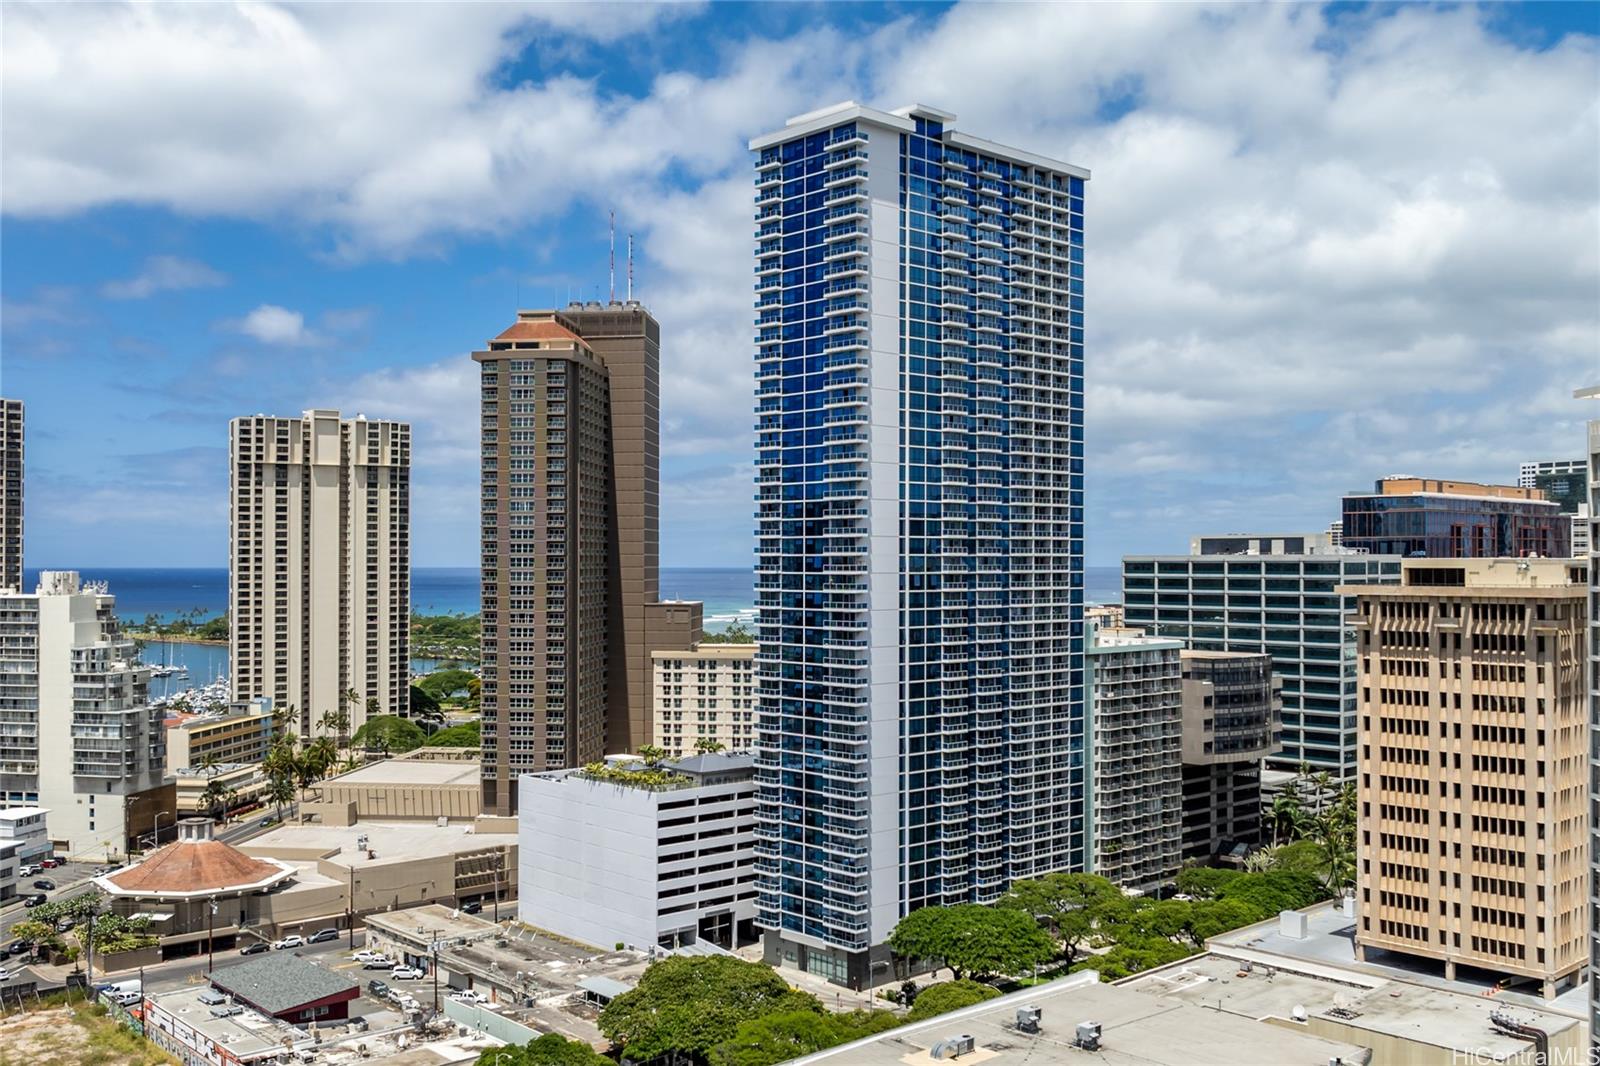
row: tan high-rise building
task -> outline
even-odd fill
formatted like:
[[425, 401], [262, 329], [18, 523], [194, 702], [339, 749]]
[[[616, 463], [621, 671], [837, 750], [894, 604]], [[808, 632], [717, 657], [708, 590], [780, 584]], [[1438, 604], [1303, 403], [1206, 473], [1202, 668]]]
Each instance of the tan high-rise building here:
[[755, 750], [756, 679], [755, 670], [756, 644], [701, 643], [691, 649], [653, 652], [653, 685], [654, 743], [674, 759], [697, 754], [697, 743], [704, 741], [721, 745], [721, 749], [735, 753]]
[[407, 423], [341, 417], [337, 411], [318, 409], [294, 419], [255, 415], [230, 421], [230, 649], [234, 700], [269, 697], [276, 707], [298, 711], [293, 728], [303, 736], [320, 734], [323, 713], [347, 710], [352, 735], [366, 719], [370, 705], [380, 714], [408, 714], [410, 597], [409, 514], [410, 427]]
[[0, 588], [20, 592], [22, 588], [23, 557], [24, 419], [24, 404], [19, 400], [0, 398]]
[[1539, 981], [1546, 996], [1580, 978], [1587, 959], [1587, 723], [1584, 695], [1585, 564], [1568, 559], [1405, 560], [1400, 586], [1345, 586], [1340, 592], [1358, 597], [1354, 621], [1359, 659], [1358, 955], [1379, 949], [1442, 961], [1448, 979], [1459, 965]]
[[571, 306], [564, 311], [529, 311], [472, 357], [482, 366], [482, 674], [484, 810], [502, 814], [515, 813], [517, 775], [572, 767], [651, 742], [651, 650], [690, 647], [700, 634], [700, 605], [659, 602], [659, 325], [633, 301]]

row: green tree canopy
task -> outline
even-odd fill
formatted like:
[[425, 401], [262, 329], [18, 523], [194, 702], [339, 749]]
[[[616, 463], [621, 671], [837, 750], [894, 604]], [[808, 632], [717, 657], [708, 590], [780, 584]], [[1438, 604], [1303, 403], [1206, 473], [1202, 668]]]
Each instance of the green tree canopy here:
[[1128, 900], [1112, 882], [1098, 875], [1079, 873], [1057, 873], [1034, 879], [1018, 881], [996, 903], [997, 907], [1020, 911], [1033, 917], [1059, 942], [1069, 961], [1100, 924], [1125, 918], [1131, 908]]
[[1055, 944], [1030, 915], [1019, 910], [970, 904], [945, 907], [924, 907], [902, 918], [888, 938], [893, 951], [907, 958], [940, 960], [959, 977], [998, 974], [1020, 974], [1050, 960], [1056, 953]]
[[611, 1060], [593, 1050], [588, 1044], [553, 1033], [547, 1033], [525, 1044], [484, 1049], [480, 1054], [475, 1066], [615, 1066]]
[[426, 738], [426, 744], [430, 746], [459, 747], [472, 748], [481, 746], [481, 723], [476, 720], [438, 730]]
[[400, 754], [414, 750], [424, 744], [425, 736], [419, 726], [412, 722], [392, 715], [381, 715], [369, 719], [356, 733], [351, 744], [356, 747], [378, 748], [393, 754]]
[[907, 1018], [907, 1022], [916, 1022], [1000, 996], [998, 989], [968, 979], [930, 985], [920, 991]]
[[655, 962], [645, 972], [634, 989], [617, 997], [600, 1013], [598, 1025], [602, 1033], [623, 1049], [628, 1058], [642, 1062], [672, 1052], [704, 1059], [713, 1047], [733, 1038], [742, 1023], [776, 1013], [823, 1009], [815, 997], [791, 990], [781, 976], [769, 967], [729, 956], [676, 956]]
[[901, 1020], [890, 1011], [853, 1011], [836, 1014], [803, 1009], [770, 1014], [740, 1024], [733, 1037], [715, 1046], [708, 1057], [712, 1066], [769, 1066], [896, 1027]]
[[436, 701], [442, 700], [458, 690], [468, 690], [470, 696], [473, 687], [471, 683], [478, 680], [471, 672], [459, 669], [441, 669], [428, 674], [417, 683], [416, 687], [420, 688]]
[[436, 698], [418, 685], [410, 685], [409, 690], [409, 709], [413, 715], [431, 715], [439, 710], [439, 703]]
[[753, 644], [758, 642], [755, 634], [742, 621], [736, 621], [728, 625], [721, 633], [703, 633], [701, 642], [712, 644]]

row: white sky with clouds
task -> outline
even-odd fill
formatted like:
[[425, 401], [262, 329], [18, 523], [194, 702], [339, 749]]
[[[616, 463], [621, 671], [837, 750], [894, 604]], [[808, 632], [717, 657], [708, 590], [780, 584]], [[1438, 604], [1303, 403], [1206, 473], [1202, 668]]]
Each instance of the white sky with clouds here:
[[[1087, 165], [1089, 564], [1112, 565], [1124, 551], [1182, 548], [1193, 531], [1323, 526], [1337, 514], [1337, 494], [1394, 471], [1509, 481], [1520, 459], [1581, 454], [1579, 385], [1600, 382], [1600, 48], [1592, 35], [1524, 45], [1481, 10], [1420, 7], [1329, 17], [1313, 5], [962, 5], [942, 12], [815, 7], [812, 22], [776, 27], [741, 8], [470, 5], [194, 5], [6, 7], [0, 205], [35, 238], [53, 227], [115, 226], [119, 211], [173, 218], [190, 227], [255, 226], [301, 242], [305, 275], [341, 280], [337, 304], [252, 288], [248, 240], [202, 256], [153, 247], [133, 249], [130, 269], [76, 283], [126, 310], [184, 296], [229, 302], [178, 327], [231, 348], [206, 355], [217, 396], [249, 403], [251, 376], [280, 373], [302, 383], [274, 399], [410, 419], [417, 425], [417, 564], [470, 564], [476, 556], [475, 367], [465, 355], [504, 323], [462, 322], [451, 347], [409, 351], [382, 288], [348, 292], [361, 271], [427, 270], [475, 280], [518, 256], [544, 270], [578, 237], [593, 243], [596, 205], [615, 206], [621, 231], [639, 234], [650, 305], [663, 320], [664, 548], [668, 565], [740, 565], [750, 554], [752, 170], [745, 142], [794, 114], [848, 97], [888, 108], [915, 101], [957, 112], [960, 130]], [[29, 560], [54, 563], [40, 537], [89, 555], [110, 529], [198, 539], [212, 553], [223, 505], [199, 498], [182, 530], [119, 480], [119, 466], [67, 472], [67, 429], [41, 424], [30, 475]], [[75, 318], [73, 296], [31, 270], [30, 248], [6, 238], [7, 395], [50, 387], [61, 322]], [[170, 463], [172, 493], [216, 492], [216, 469], [189, 480]], [[612, 54], [628, 75], [592, 72]], [[149, 438], [126, 444], [128, 454], [161, 447]]]

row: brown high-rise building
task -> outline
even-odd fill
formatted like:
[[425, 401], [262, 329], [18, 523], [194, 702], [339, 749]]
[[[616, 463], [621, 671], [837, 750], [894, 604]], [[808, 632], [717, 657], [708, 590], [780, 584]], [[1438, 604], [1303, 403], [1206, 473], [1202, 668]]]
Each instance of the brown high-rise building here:
[[633, 301], [573, 305], [564, 311], [529, 311], [472, 357], [482, 365], [482, 643], [483, 789], [485, 811], [514, 813], [517, 775], [578, 766], [613, 752], [634, 750], [651, 741], [651, 650], [691, 647], [700, 634], [700, 605], [659, 602], [659, 324]]
[[1447, 979], [1459, 965], [1539, 981], [1547, 998], [1581, 976], [1587, 957], [1587, 721], [1584, 700], [1585, 564], [1570, 560], [1434, 560], [1405, 560], [1401, 586], [1346, 586], [1339, 591], [1356, 596], [1360, 694], [1357, 870], [1359, 921], [1355, 942], [1361, 956], [1376, 949], [1443, 961]]
[[23, 554], [24, 409], [24, 404], [19, 400], [0, 398], [0, 589], [22, 592]]

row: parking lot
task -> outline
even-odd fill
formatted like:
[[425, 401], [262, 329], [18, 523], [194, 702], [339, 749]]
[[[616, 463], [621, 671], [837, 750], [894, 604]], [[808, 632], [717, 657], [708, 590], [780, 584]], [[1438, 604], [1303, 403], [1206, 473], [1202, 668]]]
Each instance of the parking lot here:
[[[10, 941], [10, 928], [27, 917], [28, 909], [25, 905], [26, 898], [41, 893], [51, 900], [66, 898], [81, 892], [90, 878], [100, 872], [114, 868], [101, 864], [81, 862], [67, 862], [57, 867], [18, 877], [16, 886], [17, 896], [0, 907], [0, 941]], [[47, 880], [56, 885], [51, 890], [34, 887], [34, 881]]]

